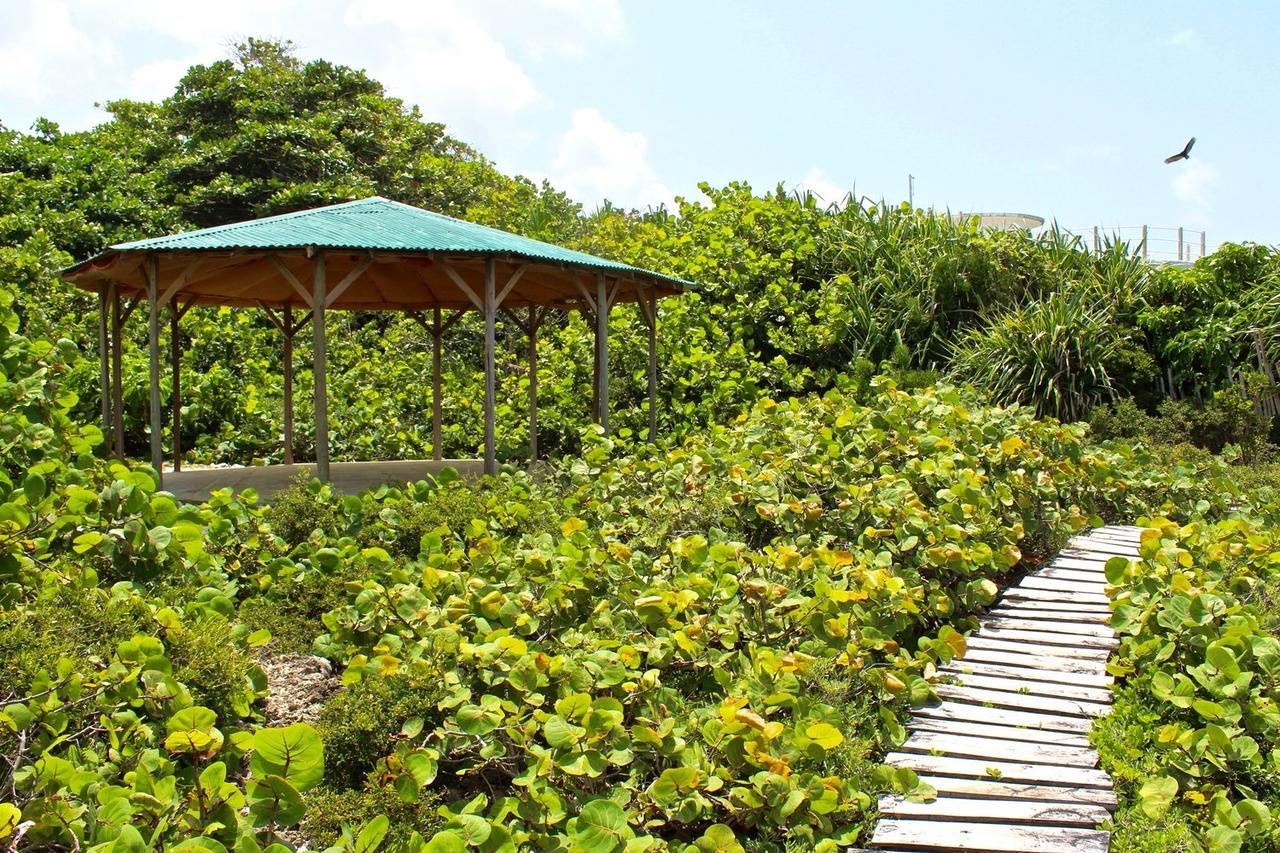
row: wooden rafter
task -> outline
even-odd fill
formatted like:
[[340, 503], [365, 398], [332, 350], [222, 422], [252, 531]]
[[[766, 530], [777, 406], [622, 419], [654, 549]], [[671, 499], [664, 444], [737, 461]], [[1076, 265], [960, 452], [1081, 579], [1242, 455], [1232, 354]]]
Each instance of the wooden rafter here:
[[579, 278], [575, 275], [573, 281], [586, 305], [588, 306], [593, 314], [597, 311], [596, 301], [587, 288]]
[[204, 259], [197, 256], [162, 294], [158, 301], [158, 307], [165, 307], [191, 280]]
[[333, 288], [328, 294], [325, 301], [326, 308], [331, 307], [344, 291], [348, 288], [369, 268], [373, 261], [371, 257], [366, 257]]
[[497, 307], [500, 307], [508, 295], [523, 276], [528, 266], [527, 264], [521, 264], [513, 273], [504, 287], [498, 294], [496, 300]]
[[451, 280], [470, 300], [477, 309], [483, 312], [485, 308], [484, 300], [471, 288], [453, 266], [446, 259], [440, 259], [439, 262], [441, 268]]
[[313, 308], [312, 294], [302, 284], [292, 271], [287, 267], [278, 255], [271, 255], [270, 257], [272, 262], [281, 274], [301, 297], [307, 306]]

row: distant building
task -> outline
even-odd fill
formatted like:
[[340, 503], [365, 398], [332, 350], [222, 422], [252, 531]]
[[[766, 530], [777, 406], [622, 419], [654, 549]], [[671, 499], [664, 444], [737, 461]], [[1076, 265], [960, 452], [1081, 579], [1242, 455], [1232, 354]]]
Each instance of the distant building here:
[[1030, 230], [1044, 226], [1045, 218], [1033, 214], [1010, 212], [971, 212], [967, 213], [952, 214], [953, 219], [958, 222], [978, 217], [980, 228], [1005, 231], [1022, 230]]

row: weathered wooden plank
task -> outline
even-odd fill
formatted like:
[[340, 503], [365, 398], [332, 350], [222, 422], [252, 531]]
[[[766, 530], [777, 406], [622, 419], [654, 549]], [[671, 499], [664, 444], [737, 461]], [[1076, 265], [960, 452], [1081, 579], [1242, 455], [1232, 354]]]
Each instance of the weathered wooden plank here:
[[1046, 626], [1046, 630], [1006, 628], [994, 625], [984, 625], [980, 634], [990, 639], [1002, 639], [1076, 649], [1080, 648], [1091, 649], [1115, 649], [1119, 643], [1115, 637], [1101, 637], [1072, 634], [1048, 630], [1052, 626]]
[[1033, 572], [1030, 576], [1079, 581], [1095, 587], [1100, 591], [1104, 591], [1107, 582], [1104, 573], [1100, 571], [1090, 571], [1049, 565]]
[[1026, 694], [964, 686], [938, 684], [933, 686], [934, 692], [942, 699], [1003, 707], [1012, 709], [1037, 711], [1046, 713], [1087, 717], [1105, 716], [1111, 709], [1108, 704]]
[[1066, 603], [1074, 605], [1089, 605], [1099, 609], [1109, 609], [1110, 600], [1103, 592], [1076, 592], [1061, 590], [1040, 589], [1023, 586], [1015, 586], [1005, 590], [1002, 600], [1030, 600], [1047, 602]]
[[940, 752], [949, 756], [1000, 760], [1032, 764], [1049, 764], [1072, 767], [1092, 768], [1098, 765], [1098, 754], [1091, 747], [1069, 746], [1034, 743], [1010, 739], [977, 737], [935, 732], [914, 732], [898, 749], [903, 752], [936, 754]]
[[1013, 589], [1037, 589], [1092, 594], [1105, 596], [1104, 590], [1105, 584], [1094, 581], [1082, 580], [1067, 580], [1043, 577], [1038, 575], [1027, 575]]
[[1087, 735], [1073, 732], [1062, 732], [1043, 729], [1025, 729], [1014, 726], [996, 725], [964, 721], [913, 716], [907, 727], [913, 732], [923, 731], [963, 735], [974, 737], [1026, 741], [1031, 743], [1083, 747], [1088, 747], [1090, 743]]
[[1108, 789], [1067, 787], [1054, 785], [1039, 785], [1004, 781], [976, 780], [947, 776], [937, 776], [929, 774], [919, 774], [920, 780], [936, 789], [939, 795], [953, 794], [958, 796], [976, 798], [986, 798], [1010, 802], [1022, 800], [1036, 800], [1045, 802], [1088, 803], [1099, 805], [1109, 810], [1115, 810], [1117, 803], [1114, 792]]
[[1077, 540], [1080, 544], [1085, 545], [1096, 543], [1118, 546], [1136, 551], [1140, 548], [1141, 540], [1137, 537], [1118, 536], [1109, 534], [1092, 534], [1088, 537]]
[[1124, 536], [1141, 535], [1141, 531], [1131, 531], [1108, 525], [1096, 528], [1075, 534], [1077, 536]]
[[1088, 718], [1067, 716], [1054, 713], [1044, 713], [986, 706], [963, 702], [944, 701], [937, 704], [918, 707], [912, 713], [918, 718], [947, 719], [1023, 728], [1027, 730], [1046, 730], [1088, 734], [1092, 728], [1092, 720]]
[[1100, 769], [982, 759], [978, 759], [899, 752], [892, 752], [885, 756], [884, 763], [896, 767], [906, 767], [921, 773], [977, 779], [1099, 788], [1106, 790], [1111, 788], [1111, 781], [1108, 775]]
[[994, 607], [1008, 607], [1031, 608], [1051, 611], [1058, 610], [1068, 610], [1087, 618], [1104, 618], [1110, 616], [1112, 609], [1109, 601], [1103, 595], [1101, 601], [1058, 600], [1052, 593], [1040, 590], [1019, 591], [1011, 595], [1007, 594], [1014, 591], [1010, 588]]
[[993, 615], [982, 619], [982, 630], [986, 632], [986, 628], [1023, 630], [1114, 639], [1115, 635], [1111, 628], [1102, 622], [1091, 623], [1067, 621], [1057, 621], [1034, 618], [1021, 618], [1013, 616]]
[[1057, 827], [1005, 826], [981, 823], [920, 820], [892, 817], [883, 819], [878, 824], [871, 843], [878, 847], [906, 846], [913, 850], [976, 850], [1021, 853], [1107, 853], [1110, 833], [1078, 827]]
[[1070, 545], [1059, 552], [1058, 556], [1070, 558], [1097, 558], [1109, 559], [1116, 556], [1122, 556], [1133, 560], [1137, 555], [1136, 551], [1130, 550], [1116, 551], [1099, 549], [1092, 546], [1085, 548]]
[[[1052, 622], [1066, 622], [1090, 625], [1107, 625], [1108, 613], [1098, 612], [1084, 613], [1074, 609], [1058, 609], [1015, 606], [1014, 601], [997, 607], [987, 612], [989, 616], [1004, 618], [1037, 619]], [[1064, 608], [1071, 606], [1063, 604]]]
[[1082, 660], [1092, 663], [1098, 671], [1104, 667], [1111, 654], [1109, 649], [1077, 646], [1059, 646], [1014, 639], [998, 638], [988, 633], [981, 633], [967, 637], [966, 641], [968, 648], [1007, 651], [1031, 655]]
[[1075, 804], [1025, 800], [1004, 801], [951, 796], [940, 796], [931, 802], [913, 802], [900, 795], [888, 795], [880, 798], [878, 805], [881, 814], [898, 817], [919, 817], [980, 822], [1005, 822], [1023, 824], [1045, 824], [1063, 826], [1094, 827], [1110, 818], [1110, 812], [1101, 805], [1083, 803]]
[[[1021, 649], [1011, 650], [1004, 648], [990, 648], [970, 645], [965, 657], [957, 663], [982, 662], [1021, 667], [1041, 667], [1048, 671], [1097, 676], [1105, 674], [1106, 659], [1074, 658], [1036, 654]], [[976, 640], [981, 638], [969, 638]]]
[[1103, 554], [1093, 558], [1057, 556], [1044, 565], [1048, 567], [1055, 567], [1070, 568], [1080, 571], [1087, 571], [1102, 575], [1105, 571], [1105, 564], [1112, 557]]
[[1133, 547], [1137, 547], [1141, 537], [1132, 537], [1122, 534], [1100, 531], [1095, 531], [1090, 533], [1078, 534], [1069, 538], [1066, 544], [1070, 546], [1076, 543], [1086, 543], [1114, 541], [1121, 541]]
[[1111, 696], [1109, 689], [1102, 687], [1090, 687], [1074, 684], [1065, 684], [974, 672], [967, 673], [944, 670], [942, 674], [961, 686], [1004, 691], [1024, 695], [1034, 695], [1079, 700], [1109, 705]]
[[985, 662], [967, 657], [962, 659], [958, 659], [940, 668], [940, 672], [947, 673], [952, 672], [964, 674], [992, 675], [1031, 681], [1043, 681], [1058, 684], [1069, 684], [1106, 689], [1113, 681], [1113, 677], [1103, 672], [1080, 673], [1053, 667], [1054, 661], [1046, 661], [1044, 666], [1027, 666], [1005, 663]]

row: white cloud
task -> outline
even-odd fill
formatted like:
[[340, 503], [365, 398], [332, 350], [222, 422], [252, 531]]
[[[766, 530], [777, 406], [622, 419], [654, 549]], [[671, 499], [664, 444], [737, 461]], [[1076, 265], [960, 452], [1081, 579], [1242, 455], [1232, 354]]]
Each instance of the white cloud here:
[[1191, 28], [1187, 28], [1178, 31], [1170, 35], [1164, 39], [1164, 45], [1171, 47], [1200, 48], [1203, 43], [1197, 31]]
[[663, 204], [674, 208], [674, 194], [658, 177], [648, 158], [649, 141], [642, 132], [624, 131], [593, 108], [579, 108], [572, 113], [570, 127], [561, 138], [553, 166], [552, 182], [589, 207], [606, 199], [625, 207], [641, 207]]
[[464, 116], [462, 125], [485, 124], [540, 103], [545, 99], [529, 76], [471, 10], [452, 0], [375, 0], [351, 3], [346, 9], [344, 38], [352, 35], [380, 46], [368, 60], [369, 71], [405, 100], [420, 104], [429, 115]]
[[9, 37], [0, 39], [0, 79], [4, 85], [3, 98], [35, 105], [76, 93], [81, 97], [72, 121], [85, 119], [93, 113], [93, 102], [103, 96], [100, 92], [85, 91], [85, 82], [95, 77], [99, 69], [116, 61], [116, 52], [110, 42], [92, 37], [76, 25], [67, 4], [53, 0], [30, 6], [27, 20], [9, 30]]
[[553, 60], [574, 61], [601, 50], [624, 33], [625, 21], [619, 0], [255, 0], [220, 0], [215, 4], [174, 3], [170, 0], [0, 0], [0, 119], [10, 126], [24, 127], [37, 115], [46, 115], [76, 130], [103, 119], [92, 103], [118, 97], [155, 99], [169, 95], [186, 67], [223, 58], [231, 45], [250, 36], [291, 39], [303, 59], [320, 57], [369, 71], [393, 95], [420, 106], [428, 117], [447, 122], [454, 133], [491, 153], [529, 128], [514, 119], [542, 114], [550, 104], [526, 66]]
[[500, 0], [490, 0], [472, 6], [485, 20], [491, 30], [505, 41], [519, 45], [524, 54], [535, 62], [552, 58], [582, 59], [594, 47], [599, 47], [621, 37], [625, 28], [625, 16], [618, 0], [537, 0], [513, 8], [511, 3]]
[[794, 188], [799, 192], [811, 192], [827, 205], [834, 204], [843, 206], [847, 201], [852, 190], [843, 188], [831, 181], [820, 167], [815, 166], [810, 168], [806, 175]]
[[130, 75], [127, 96], [137, 100], [161, 100], [173, 94], [177, 84], [188, 68], [198, 60], [193, 58], [178, 60], [160, 60], [143, 65], [133, 70]]
[[1212, 210], [1214, 193], [1218, 183], [1219, 171], [1212, 163], [1194, 158], [1177, 164], [1178, 172], [1171, 180], [1171, 188], [1175, 195], [1183, 205], [1183, 215], [1191, 225], [1206, 225]]

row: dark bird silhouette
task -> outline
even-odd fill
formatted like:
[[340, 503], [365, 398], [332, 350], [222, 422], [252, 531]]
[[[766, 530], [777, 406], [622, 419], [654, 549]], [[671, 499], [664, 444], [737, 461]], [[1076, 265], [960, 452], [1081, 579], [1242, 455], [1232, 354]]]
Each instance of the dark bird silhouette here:
[[1183, 149], [1178, 153], [1169, 157], [1163, 161], [1167, 164], [1171, 164], [1181, 160], [1185, 160], [1189, 159], [1190, 153], [1196, 141], [1196, 137], [1191, 137], [1187, 142]]

